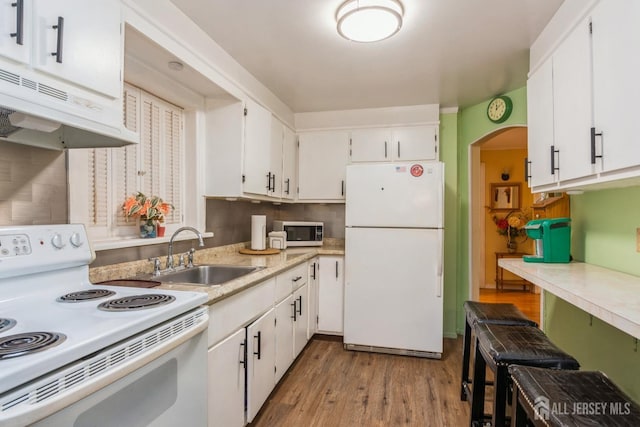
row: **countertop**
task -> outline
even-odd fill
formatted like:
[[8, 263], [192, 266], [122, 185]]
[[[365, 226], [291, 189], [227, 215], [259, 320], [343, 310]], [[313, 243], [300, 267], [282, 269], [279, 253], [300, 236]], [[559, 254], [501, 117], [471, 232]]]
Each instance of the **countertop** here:
[[499, 266], [527, 280], [611, 325], [636, 338], [640, 338], [640, 277], [586, 263], [576, 262], [562, 264], [526, 263], [522, 259], [499, 259]]
[[[329, 255], [344, 256], [344, 240], [338, 239], [325, 239], [325, 244], [320, 247], [289, 248], [274, 255], [244, 255], [237, 252], [241, 249], [247, 247], [247, 243], [243, 243], [199, 250], [194, 253], [194, 264], [212, 264], [265, 267], [257, 271], [227, 282], [220, 286], [201, 286], [185, 283], [162, 284], [154, 289], [182, 290], [205, 292], [209, 297], [208, 304], [212, 304], [258, 284], [269, 278], [319, 255]], [[152, 273], [152, 263], [146, 260], [135, 261], [94, 268], [90, 268], [89, 273], [90, 282], [95, 283], [108, 280], [138, 278]]]

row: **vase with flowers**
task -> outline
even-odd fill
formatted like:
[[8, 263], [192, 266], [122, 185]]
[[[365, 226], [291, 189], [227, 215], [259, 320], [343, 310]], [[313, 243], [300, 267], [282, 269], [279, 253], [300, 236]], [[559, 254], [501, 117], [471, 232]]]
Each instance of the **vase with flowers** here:
[[527, 238], [525, 226], [529, 220], [529, 217], [527, 213], [519, 210], [515, 210], [510, 212], [504, 217], [500, 218], [496, 215], [493, 216], [493, 220], [496, 225], [498, 233], [505, 236], [507, 240], [507, 251], [512, 253], [517, 251], [517, 244], [524, 242]]
[[125, 218], [137, 218], [139, 222], [140, 237], [145, 238], [155, 238], [158, 234], [158, 223], [163, 223], [165, 215], [168, 215], [173, 206], [157, 196], [147, 196], [139, 191], [138, 193], [127, 198], [122, 206]]

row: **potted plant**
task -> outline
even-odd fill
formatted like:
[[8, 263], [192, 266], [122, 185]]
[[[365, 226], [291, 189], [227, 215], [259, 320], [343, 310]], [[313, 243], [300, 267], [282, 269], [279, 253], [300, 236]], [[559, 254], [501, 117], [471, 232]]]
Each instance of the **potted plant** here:
[[[125, 218], [129, 218], [133, 217], [139, 220], [140, 237], [145, 238], [153, 238], [158, 236], [158, 222], [164, 222], [165, 215], [168, 215], [173, 206], [169, 203], [164, 202], [163, 199], [157, 196], [147, 196], [140, 192], [127, 198], [122, 206]], [[162, 235], [164, 235], [164, 227], [162, 227]]]

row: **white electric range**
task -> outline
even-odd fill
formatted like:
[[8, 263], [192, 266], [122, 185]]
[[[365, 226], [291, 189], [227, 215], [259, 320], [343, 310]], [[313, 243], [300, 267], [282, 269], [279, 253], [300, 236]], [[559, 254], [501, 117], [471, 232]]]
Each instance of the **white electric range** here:
[[206, 293], [93, 285], [88, 279], [88, 265], [94, 259], [83, 225], [48, 225], [36, 226], [0, 227], [0, 425], [93, 425], [97, 418], [111, 412], [110, 421], [100, 420], [100, 426], [146, 425], [163, 426], [186, 422], [190, 425], [206, 425], [206, 348], [207, 309], [200, 306], [207, 301]]

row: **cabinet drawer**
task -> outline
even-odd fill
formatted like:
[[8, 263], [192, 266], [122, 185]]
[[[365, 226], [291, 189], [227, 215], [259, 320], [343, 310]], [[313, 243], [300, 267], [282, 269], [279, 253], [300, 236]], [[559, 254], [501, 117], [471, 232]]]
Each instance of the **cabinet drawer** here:
[[277, 303], [291, 294], [294, 290], [307, 283], [308, 271], [307, 263], [305, 262], [282, 273], [276, 277], [275, 302]]
[[213, 345], [261, 315], [269, 309], [273, 307], [273, 298], [275, 286], [275, 279], [272, 278], [264, 282], [235, 295], [210, 306], [209, 311], [208, 348]]

